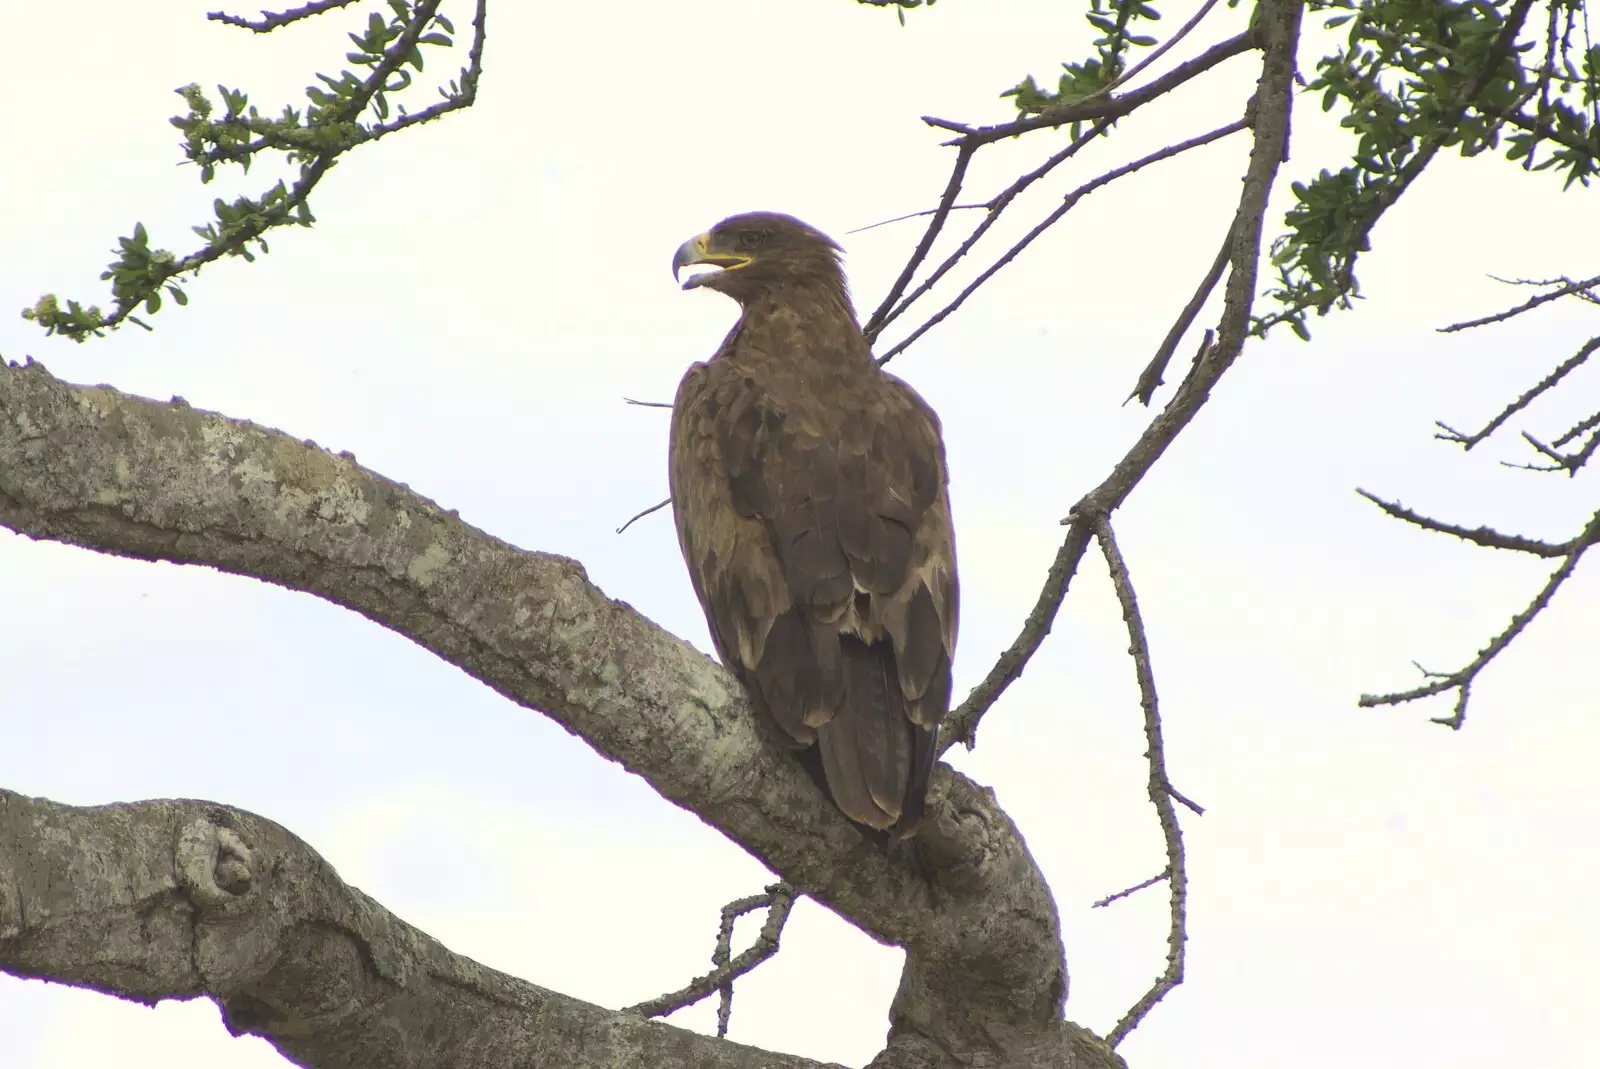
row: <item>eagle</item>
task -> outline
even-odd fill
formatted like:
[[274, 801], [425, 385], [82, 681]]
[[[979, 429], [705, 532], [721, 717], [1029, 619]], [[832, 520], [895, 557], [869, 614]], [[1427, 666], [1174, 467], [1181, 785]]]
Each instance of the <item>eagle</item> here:
[[914, 835], [922, 819], [941, 718], [949, 711], [958, 620], [958, 587], [945, 452], [938, 416], [910, 385], [877, 366], [853, 310], [836, 242], [790, 215], [762, 212], [732, 216], [680, 246], [673, 259], [674, 278], [690, 264], [718, 268], [689, 277], [682, 288], [716, 290], [740, 303], [741, 317], [709, 361], [691, 364], [676, 393], [671, 424], [668, 477], [680, 546], [718, 653], [752, 701], [847, 818], [898, 839]]

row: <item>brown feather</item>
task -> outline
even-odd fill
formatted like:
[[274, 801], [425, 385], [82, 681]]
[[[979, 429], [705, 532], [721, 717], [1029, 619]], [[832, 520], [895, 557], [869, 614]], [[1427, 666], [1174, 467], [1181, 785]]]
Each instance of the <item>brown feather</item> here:
[[771, 250], [705, 284], [740, 299], [744, 314], [712, 360], [689, 368], [674, 403], [669, 472], [680, 543], [719, 654], [746, 687], [756, 708], [798, 749], [814, 745], [827, 791], [845, 815], [863, 824], [909, 835], [921, 820], [940, 720], [948, 712], [958, 615], [958, 585], [938, 417], [907, 384], [877, 368], [853, 315], [832, 242], [788, 217], [760, 214], [727, 220], [712, 231], [709, 240], [730, 242], [756, 225], [769, 230]]

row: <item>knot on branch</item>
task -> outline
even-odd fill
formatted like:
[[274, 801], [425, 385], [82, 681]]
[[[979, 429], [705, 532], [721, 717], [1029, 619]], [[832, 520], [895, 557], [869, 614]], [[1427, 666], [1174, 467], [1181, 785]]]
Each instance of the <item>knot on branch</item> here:
[[[926, 865], [938, 875], [938, 882], [953, 890], [973, 891], [983, 885], [1005, 846], [1010, 830], [998, 824], [992, 816], [999, 812], [991, 789], [977, 785], [961, 776], [934, 776], [927, 810], [932, 818], [923, 825], [916, 840]], [[983, 796], [981, 801], [974, 794]]]
[[179, 832], [175, 849], [175, 868], [181, 885], [193, 904], [202, 910], [221, 909], [247, 894], [255, 884], [254, 854], [237, 833], [208, 819], [200, 818], [186, 824]]

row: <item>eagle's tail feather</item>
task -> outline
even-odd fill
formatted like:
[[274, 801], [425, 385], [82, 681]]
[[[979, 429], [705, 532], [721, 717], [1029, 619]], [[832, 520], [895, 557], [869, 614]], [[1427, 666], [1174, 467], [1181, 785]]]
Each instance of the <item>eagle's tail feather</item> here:
[[840, 809], [853, 820], [880, 829], [895, 825], [901, 818], [916, 759], [913, 727], [906, 715], [905, 702], [894, 666], [892, 647], [887, 643], [868, 645], [852, 634], [839, 636], [845, 676], [845, 697], [832, 718], [818, 729], [818, 746], [830, 794]]

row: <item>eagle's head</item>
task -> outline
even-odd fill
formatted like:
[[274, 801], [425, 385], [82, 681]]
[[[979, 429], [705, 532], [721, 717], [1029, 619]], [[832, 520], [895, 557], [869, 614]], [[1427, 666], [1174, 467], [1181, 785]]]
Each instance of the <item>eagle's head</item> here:
[[744, 304], [776, 290], [806, 283], [844, 287], [839, 246], [830, 238], [792, 216], [771, 212], [755, 212], [728, 217], [705, 233], [687, 241], [676, 251], [672, 264], [675, 280], [685, 266], [706, 264], [721, 269], [696, 274], [683, 283], [683, 289], [706, 288], [717, 290]]

